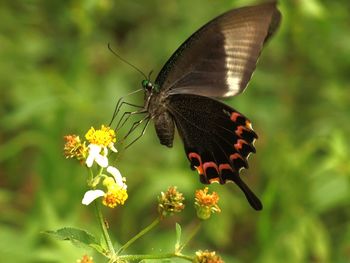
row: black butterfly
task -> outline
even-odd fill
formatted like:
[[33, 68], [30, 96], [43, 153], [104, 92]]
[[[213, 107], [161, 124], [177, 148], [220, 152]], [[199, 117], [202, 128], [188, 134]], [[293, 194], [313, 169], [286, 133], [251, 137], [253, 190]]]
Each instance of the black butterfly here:
[[262, 210], [262, 203], [241, 179], [239, 173], [242, 168], [248, 168], [247, 158], [251, 152], [255, 152], [254, 142], [258, 135], [253, 131], [250, 121], [243, 115], [234, 109], [213, 98], [220, 98], [234, 96], [242, 92], [246, 87], [256, 66], [257, 60], [264, 44], [276, 30], [279, 24], [281, 16], [274, 2], [249, 7], [245, 7], [229, 11], [214, 19], [198, 30], [183, 43], [170, 58], [162, 68], [154, 83], [149, 80], [143, 80], [142, 85], [145, 91], [145, 101], [144, 108], [148, 114], [148, 118], [154, 120], [156, 132], [161, 144], [172, 147], [175, 127], [176, 126], [183, 141], [187, 157], [191, 164], [191, 168], [198, 171], [201, 182], [205, 184], [216, 182], [223, 184], [229, 181], [237, 184], [244, 193], [251, 206], [257, 210]]

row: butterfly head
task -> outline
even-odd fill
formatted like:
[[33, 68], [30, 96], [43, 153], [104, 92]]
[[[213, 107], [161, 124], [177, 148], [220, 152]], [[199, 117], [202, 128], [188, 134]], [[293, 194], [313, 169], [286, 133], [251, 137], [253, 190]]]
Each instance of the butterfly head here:
[[146, 79], [142, 81], [142, 87], [147, 91], [151, 93], [159, 93], [159, 86], [157, 84], [153, 84], [150, 80], [147, 79], [146, 81]]

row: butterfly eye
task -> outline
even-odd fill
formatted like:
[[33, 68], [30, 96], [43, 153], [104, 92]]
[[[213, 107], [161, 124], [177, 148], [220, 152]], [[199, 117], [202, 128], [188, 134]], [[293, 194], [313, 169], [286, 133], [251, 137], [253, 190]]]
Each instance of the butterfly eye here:
[[147, 80], [143, 80], [141, 83], [143, 88], [147, 88], [147, 87], [149, 83], [149, 81]]

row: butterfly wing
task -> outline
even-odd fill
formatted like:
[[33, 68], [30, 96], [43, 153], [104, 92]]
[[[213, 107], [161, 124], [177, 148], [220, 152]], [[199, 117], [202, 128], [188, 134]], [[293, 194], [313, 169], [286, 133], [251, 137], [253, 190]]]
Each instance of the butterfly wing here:
[[155, 82], [163, 91], [167, 91], [170, 94], [194, 94], [212, 97], [224, 97], [233, 96], [243, 91], [251, 77], [252, 73], [256, 67], [256, 63], [264, 43], [275, 31], [278, 26], [280, 19], [280, 14], [276, 7], [276, 3], [269, 3], [256, 6], [245, 7], [229, 11], [209, 22], [201, 28], [185, 41], [169, 59], [160, 72]]
[[250, 153], [255, 151], [253, 143], [257, 137], [256, 133], [253, 131], [249, 120], [241, 114], [232, 108], [220, 102], [210, 98], [196, 95], [176, 94], [168, 97], [167, 107], [173, 118], [184, 144], [186, 154], [191, 164], [191, 168], [197, 170], [199, 174], [201, 182], [205, 184], [216, 182], [223, 184], [229, 181], [235, 182], [241, 188], [252, 207], [258, 210], [262, 209], [262, 205], [260, 201], [242, 180], [239, 175], [240, 169], [248, 167], [247, 160]]

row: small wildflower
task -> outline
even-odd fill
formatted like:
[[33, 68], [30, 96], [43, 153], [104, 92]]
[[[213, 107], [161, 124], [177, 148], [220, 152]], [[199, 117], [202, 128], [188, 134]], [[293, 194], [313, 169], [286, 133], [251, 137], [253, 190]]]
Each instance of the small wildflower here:
[[110, 166], [107, 167], [107, 172], [111, 174], [114, 177], [106, 177], [103, 181], [103, 185], [107, 188], [106, 192], [98, 189], [86, 191], [81, 204], [88, 205], [96, 199], [100, 197], [103, 197], [102, 203], [106, 206], [113, 208], [119, 205], [123, 205], [128, 197], [127, 190], [127, 186], [125, 182], [125, 178], [121, 176], [120, 172], [117, 168]]
[[224, 263], [220, 256], [216, 255], [216, 253], [215, 251], [211, 251], [211, 252], [207, 250], [203, 251], [200, 250], [196, 252], [196, 256], [193, 262], [196, 263]]
[[96, 130], [92, 126], [86, 134], [85, 133], [85, 137], [90, 143], [88, 146], [89, 151], [88, 156], [86, 160], [86, 164], [88, 167], [92, 167], [94, 161], [100, 166], [104, 168], [108, 166], [108, 160], [107, 156], [108, 152], [108, 147], [112, 152], [117, 152], [117, 151], [114, 145], [116, 141], [115, 131], [109, 127], [102, 125], [100, 129]]
[[208, 219], [211, 215], [211, 213], [217, 213], [221, 212], [221, 210], [217, 204], [219, 200], [219, 197], [217, 193], [213, 192], [212, 194], [208, 194], [208, 187], [206, 187], [202, 190], [197, 190], [195, 194], [195, 207], [197, 212], [197, 216], [201, 219]]
[[86, 255], [85, 255], [82, 257], [83, 258], [76, 261], [78, 263], [93, 263], [93, 258]]
[[101, 129], [95, 130], [92, 126], [86, 134], [85, 137], [91, 144], [93, 144], [108, 147], [112, 149], [113, 147], [115, 150], [114, 145], [115, 141], [116, 143], [116, 138], [115, 131], [109, 127], [103, 126], [102, 124]]
[[173, 186], [168, 188], [168, 189], [165, 193], [161, 191], [161, 196], [158, 196], [158, 211], [161, 217], [169, 216], [180, 212], [184, 209], [184, 203], [183, 205], [184, 198], [182, 193], [178, 192], [176, 187], [174, 186]]
[[75, 158], [80, 161], [85, 160], [88, 153], [88, 150], [84, 142], [81, 141], [79, 136], [75, 135], [66, 135], [68, 136], [64, 136], [65, 143], [64, 148], [64, 154], [66, 157], [67, 158]]

